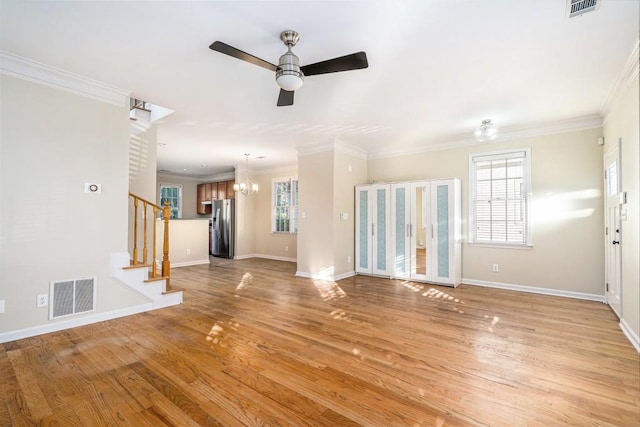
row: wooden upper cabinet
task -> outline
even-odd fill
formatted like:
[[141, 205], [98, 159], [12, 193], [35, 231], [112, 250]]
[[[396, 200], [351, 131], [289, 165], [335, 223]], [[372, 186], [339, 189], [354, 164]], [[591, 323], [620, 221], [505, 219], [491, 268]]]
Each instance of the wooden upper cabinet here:
[[217, 189], [218, 199], [223, 199], [227, 198], [227, 182], [218, 182], [217, 185]]
[[213, 199], [235, 199], [235, 192], [233, 188], [235, 181], [231, 180], [229, 181], [216, 182], [199, 184], [197, 186], [197, 209], [196, 207], [197, 214], [211, 214], [212, 210], [211, 203], [204, 204], [201, 202], [209, 202]]
[[207, 206], [202, 203], [203, 202], [207, 200], [205, 196], [206, 192], [206, 184], [198, 184], [197, 187], [197, 205], [196, 210], [197, 214], [207, 214]]
[[217, 184], [218, 183], [215, 182], [211, 183], [206, 183], [206, 190], [205, 194], [206, 200], [210, 201], [210, 200], [219, 198], [218, 197], [217, 190]]
[[214, 199], [219, 199], [218, 194], [218, 183], [216, 182], [212, 182], [214, 183], [210, 183], [211, 187], [211, 198]]
[[228, 199], [233, 199], [235, 198], [235, 194], [234, 187], [235, 181], [233, 180], [231, 180], [226, 182], [227, 196]]

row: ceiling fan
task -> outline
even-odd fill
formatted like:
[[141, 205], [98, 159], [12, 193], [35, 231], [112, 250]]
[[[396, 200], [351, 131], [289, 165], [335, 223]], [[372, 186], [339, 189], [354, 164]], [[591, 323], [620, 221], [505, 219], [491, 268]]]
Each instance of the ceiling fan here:
[[292, 52], [291, 48], [296, 45], [299, 40], [299, 34], [291, 29], [281, 33], [280, 38], [288, 49], [280, 58], [277, 66], [264, 60], [240, 50], [220, 41], [216, 41], [209, 46], [210, 49], [265, 68], [276, 73], [276, 81], [281, 89], [276, 106], [286, 106], [293, 105], [294, 91], [302, 86], [305, 77], [322, 74], [368, 68], [366, 52], [359, 52], [303, 66], [299, 66], [299, 58]]

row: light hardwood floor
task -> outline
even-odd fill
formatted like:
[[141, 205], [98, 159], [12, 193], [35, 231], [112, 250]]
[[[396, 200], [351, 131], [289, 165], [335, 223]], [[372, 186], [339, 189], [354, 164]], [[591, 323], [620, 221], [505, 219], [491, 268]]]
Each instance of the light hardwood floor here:
[[621, 332], [616, 318], [605, 304], [462, 285], [455, 289], [433, 285], [359, 276], [333, 284], [294, 277], [295, 264], [259, 259], [235, 261], [214, 259], [211, 265], [176, 268], [172, 272], [174, 286], [185, 290], [183, 305], [0, 345], [0, 424], [4, 426], [56, 425], [65, 426], [129, 425], [142, 426], [175, 425], [424, 426], [483, 425], [502, 426], [640, 426], [640, 357]]

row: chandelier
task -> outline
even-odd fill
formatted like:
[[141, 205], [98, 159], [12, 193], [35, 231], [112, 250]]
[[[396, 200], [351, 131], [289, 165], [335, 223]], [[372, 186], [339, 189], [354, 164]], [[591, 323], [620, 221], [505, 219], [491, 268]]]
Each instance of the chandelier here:
[[474, 135], [477, 141], [482, 142], [495, 140], [498, 136], [499, 132], [499, 128], [493, 123], [491, 119], [485, 119], [479, 127], [475, 130]]
[[249, 168], [248, 161], [250, 155], [249, 153], [245, 153], [246, 160], [245, 179], [240, 181], [240, 174], [238, 174], [238, 182], [233, 185], [234, 191], [239, 192], [244, 195], [248, 196], [258, 191], [258, 185], [249, 180], [248, 173]]

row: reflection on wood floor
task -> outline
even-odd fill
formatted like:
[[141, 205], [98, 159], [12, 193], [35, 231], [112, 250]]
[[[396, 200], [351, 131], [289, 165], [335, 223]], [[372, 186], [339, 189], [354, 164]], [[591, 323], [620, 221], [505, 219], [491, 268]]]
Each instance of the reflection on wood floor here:
[[601, 303], [460, 285], [456, 289], [412, 282], [357, 276], [338, 282], [339, 288], [318, 286], [312, 280], [294, 277], [296, 264], [258, 259], [236, 261], [213, 259], [211, 265], [177, 268], [172, 271], [172, 284], [186, 291], [182, 305], [0, 345], [0, 425], [81, 425], [188, 426], [192, 425], [431, 426], [470, 425], [517, 426], [531, 425], [546, 426], [576, 425], [629, 426], [640, 425], [640, 357], [620, 331], [616, 317]]

